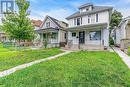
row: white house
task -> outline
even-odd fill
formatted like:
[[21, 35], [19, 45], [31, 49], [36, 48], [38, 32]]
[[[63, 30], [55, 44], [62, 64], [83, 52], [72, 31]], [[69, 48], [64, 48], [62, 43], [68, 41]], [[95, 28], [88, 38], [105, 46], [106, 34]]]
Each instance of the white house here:
[[124, 18], [119, 25], [118, 28], [115, 29], [115, 42], [116, 46], [122, 47], [120, 48], [123, 50], [128, 48], [129, 45], [130, 47], [130, 16], [125, 18]]
[[66, 47], [73, 50], [79, 50], [77, 49], [88, 50], [100, 50], [107, 49], [109, 46], [109, 25], [111, 17], [113, 7], [103, 6], [96, 6], [90, 3], [86, 3], [88, 4], [81, 5], [79, 8], [79, 11], [66, 18], [69, 22], [69, 26], [66, 30], [68, 31], [68, 43]]
[[47, 46], [48, 48], [53, 47], [58, 47], [65, 44], [66, 42], [66, 32], [64, 28], [65, 28], [69, 25], [68, 24], [62, 21], [60, 21], [56, 19], [49, 16], [46, 16], [43, 22], [40, 27], [41, 28], [36, 30], [36, 31], [40, 36], [40, 42], [41, 44], [39, 45], [44, 46], [46, 43], [47, 41]]

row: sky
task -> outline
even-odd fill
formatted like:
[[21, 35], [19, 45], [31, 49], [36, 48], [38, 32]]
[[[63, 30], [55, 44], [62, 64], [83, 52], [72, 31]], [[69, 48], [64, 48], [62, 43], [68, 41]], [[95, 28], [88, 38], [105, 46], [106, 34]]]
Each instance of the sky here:
[[33, 19], [37, 20], [41, 20], [43, 21], [46, 15], [52, 16], [53, 17], [59, 20], [61, 20], [67, 22], [65, 18], [71, 15], [77, 11], [78, 11], [78, 7], [83, 4], [88, 3], [93, 3], [95, 5], [107, 6], [111, 6], [115, 9], [119, 11], [123, 14], [123, 18], [124, 17], [130, 16], [130, 0], [30, 0], [30, 8], [28, 8], [32, 11], [31, 12], [30, 18]]

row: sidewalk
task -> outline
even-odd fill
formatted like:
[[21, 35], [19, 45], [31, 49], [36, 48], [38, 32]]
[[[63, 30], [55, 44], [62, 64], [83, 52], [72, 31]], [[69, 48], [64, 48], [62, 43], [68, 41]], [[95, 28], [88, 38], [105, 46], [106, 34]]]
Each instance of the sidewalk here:
[[130, 67], [130, 56], [129, 56], [123, 52], [118, 48], [117, 47], [113, 47], [114, 51], [119, 55], [128, 67], [129, 69]]
[[53, 56], [49, 57], [45, 59], [36, 60], [32, 62], [20, 65], [10, 69], [6, 70], [2, 72], [0, 72], [0, 77], [3, 77], [11, 74], [19, 70], [21, 70], [28, 67], [33, 65], [36, 64], [43, 62], [49, 61], [50, 60], [55, 59], [61, 56], [71, 53], [71, 51], [66, 51], [66, 52]]

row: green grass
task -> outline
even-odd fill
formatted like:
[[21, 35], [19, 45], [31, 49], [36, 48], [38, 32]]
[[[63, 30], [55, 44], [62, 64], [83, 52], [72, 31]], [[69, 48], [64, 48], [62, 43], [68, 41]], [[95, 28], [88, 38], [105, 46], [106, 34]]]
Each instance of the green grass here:
[[0, 45], [0, 52], [7, 52], [12, 51], [16, 51], [29, 50], [31, 48], [27, 47], [15, 47], [12, 45], [8, 45], [10, 46], [4, 47], [4, 46], [1, 42]]
[[128, 47], [128, 54], [130, 57], [130, 47]]
[[130, 87], [130, 72], [126, 65], [124, 64], [117, 54], [108, 52], [75, 52], [77, 53], [72, 53], [68, 55], [66, 55], [57, 59], [42, 63], [34, 65], [23, 70], [17, 72], [11, 75], [0, 79], [0, 87]]
[[6, 52], [10, 50], [6, 48], [5, 47], [4, 49], [2, 44], [0, 44], [0, 52]]
[[54, 49], [47, 49], [43, 50], [45, 49], [37, 50], [32, 50], [20, 51], [10, 52], [12, 51], [4, 52], [0, 52], [0, 71], [2, 71], [16, 66], [22, 64], [30, 62], [36, 60], [49, 57], [50, 56], [51, 56], [61, 53], [62, 51], [57, 48], [52, 48]]

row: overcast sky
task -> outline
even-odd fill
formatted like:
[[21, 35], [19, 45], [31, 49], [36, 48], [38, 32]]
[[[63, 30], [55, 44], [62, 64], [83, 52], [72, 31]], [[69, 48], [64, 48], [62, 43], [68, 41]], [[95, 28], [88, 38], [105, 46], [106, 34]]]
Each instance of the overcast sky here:
[[111, 6], [115, 9], [121, 12], [122, 12], [123, 16], [125, 17], [130, 16], [130, 0], [30, 0], [31, 7], [30, 5], [31, 14], [30, 18], [33, 19], [45, 20], [44, 19], [44, 17], [47, 15], [51, 16], [60, 20], [66, 21], [65, 18], [70, 15], [76, 12], [77, 10], [78, 12], [78, 7], [83, 4], [88, 3], [93, 3], [95, 5]]

